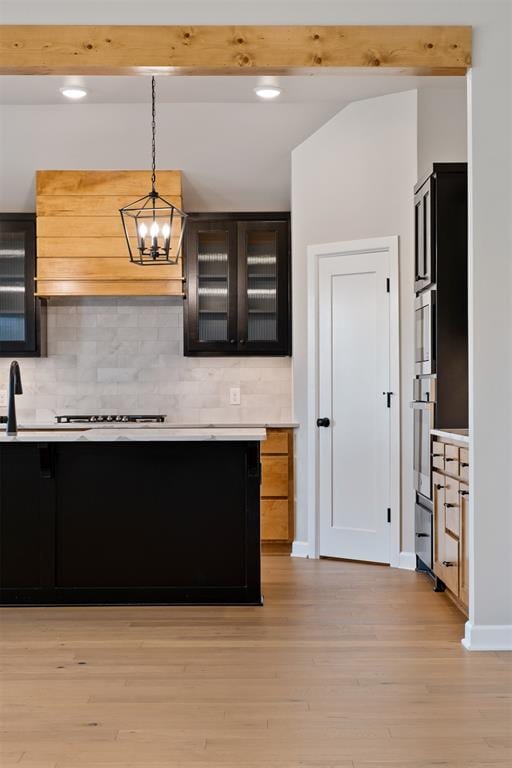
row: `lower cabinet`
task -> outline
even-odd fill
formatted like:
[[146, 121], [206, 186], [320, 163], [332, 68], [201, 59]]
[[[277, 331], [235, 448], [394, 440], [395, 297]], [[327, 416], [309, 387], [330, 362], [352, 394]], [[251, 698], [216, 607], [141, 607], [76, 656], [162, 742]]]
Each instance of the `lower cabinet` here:
[[175, 604], [261, 604], [260, 573], [260, 443], [223, 440], [179, 442], [125, 441], [62, 441], [47, 443], [12, 442], [0, 444], [0, 604]]
[[261, 528], [262, 550], [263, 554], [289, 554], [291, 550], [294, 532], [293, 527], [294, 515], [293, 466], [293, 429], [267, 429], [267, 439], [261, 445], [262, 482], [261, 487]]
[[435, 458], [432, 475], [434, 510], [434, 573], [441, 580], [460, 606], [467, 613], [469, 601], [469, 554], [468, 527], [469, 487], [468, 483], [469, 453], [466, 445], [453, 442], [437, 437], [433, 444], [432, 454]]

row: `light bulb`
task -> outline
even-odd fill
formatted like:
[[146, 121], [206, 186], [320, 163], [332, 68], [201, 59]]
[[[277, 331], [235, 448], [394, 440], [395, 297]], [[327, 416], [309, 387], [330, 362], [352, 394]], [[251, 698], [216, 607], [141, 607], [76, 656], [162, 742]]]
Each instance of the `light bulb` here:
[[157, 222], [155, 221], [154, 220], [150, 228], [150, 233], [152, 238], [154, 238], [158, 237], [159, 231], [159, 227]]
[[282, 91], [279, 87], [275, 86], [267, 85], [269, 86], [259, 86], [254, 89], [256, 94], [259, 98], [267, 100], [271, 100], [276, 98], [280, 95]]
[[79, 86], [68, 86], [60, 89], [60, 92], [66, 97], [73, 100], [79, 100], [83, 98], [87, 95], [87, 90]]
[[139, 226], [139, 234], [141, 238], [144, 238], [147, 234], [147, 227], [145, 223], [141, 223]]
[[163, 237], [166, 239], [169, 238], [170, 232], [170, 227], [167, 223], [163, 225], [162, 230]]

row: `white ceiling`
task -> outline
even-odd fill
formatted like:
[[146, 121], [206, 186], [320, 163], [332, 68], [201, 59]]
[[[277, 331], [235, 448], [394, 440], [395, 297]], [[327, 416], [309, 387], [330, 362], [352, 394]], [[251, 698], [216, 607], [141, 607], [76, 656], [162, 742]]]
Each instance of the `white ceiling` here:
[[[209, 77], [159, 76], [157, 80], [157, 100], [162, 103], [260, 103], [267, 109], [270, 103], [262, 103], [254, 93], [254, 88], [264, 82], [274, 82], [282, 88], [282, 94], [274, 103], [291, 103], [332, 104], [340, 109], [350, 102], [405, 90], [428, 87], [465, 89], [465, 78], [438, 78], [358, 74], [348, 75], [283, 76], [277, 78], [268, 78], [237, 76]], [[89, 91], [88, 96], [79, 103], [150, 103], [150, 79], [144, 76], [116, 77], [0, 76], [0, 104], [61, 104], [70, 102], [58, 91], [63, 85], [84, 85]]]
[[[157, 82], [158, 168], [182, 168], [184, 201], [187, 210], [288, 210], [290, 205], [291, 151], [350, 102], [417, 88], [436, 93], [440, 88], [464, 108], [465, 79], [461, 78], [434, 78], [392, 77], [384, 75], [323, 75], [311, 77], [281, 77], [275, 80], [284, 91], [276, 101], [264, 102], [256, 97], [253, 89], [262, 79], [254, 77], [190, 77], [160, 76]], [[34, 171], [39, 168], [79, 168], [88, 169], [147, 168], [150, 161], [150, 79], [146, 77], [100, 77], [80, 78], [20, 76], [0, 78], [0, 133], [0, 210], [34, 210]], [[70, 84], [81, 84], [90, 89], [89, 96], [78, 102], [71, 102], [60, 95], [59, 88]]]

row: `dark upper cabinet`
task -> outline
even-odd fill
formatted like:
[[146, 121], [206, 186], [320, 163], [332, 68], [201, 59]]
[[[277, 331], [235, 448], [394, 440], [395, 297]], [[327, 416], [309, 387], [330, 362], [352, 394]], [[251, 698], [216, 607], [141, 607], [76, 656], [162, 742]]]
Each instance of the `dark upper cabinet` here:
[[240, 355], [289, 355], [291, 343], [290, 322], [290, 277], [289, 214], [262, 214], [192, 214], [188, 220], [185, 247], [185, 294], [184, 353], [191, 356]]
[[435, 243], [435, 221], [433, 199], [435, 191], [435, 181], [434, 176], [430, 176], [415, 194], [415, 289], [417, 293], [434, 284], [436, 278], [435, 271], [436, 263], [433, 251], [433, 243]]
[[14, 356], [39, 356], [41, 352], [41, 311], [40, 302], [35, 296], [36, 241], [35, 232], [35, 214], [0, 214], [0, 356], [7, 357]]
[[444, 266], [449, 258], [455, 259], [457, 263], [467, 261], [467, 163], [434, 163], [428, 174], [419, 181], [414, 190], [415, 230], [415, 292], [419, 293], [438, 283], [438, 262]]

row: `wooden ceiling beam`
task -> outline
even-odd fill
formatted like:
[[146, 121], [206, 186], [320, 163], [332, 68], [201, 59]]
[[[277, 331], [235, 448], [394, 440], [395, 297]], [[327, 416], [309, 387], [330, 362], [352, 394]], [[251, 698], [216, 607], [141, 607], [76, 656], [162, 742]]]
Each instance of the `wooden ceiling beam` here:
[[339, 70], [428, 75], [464, 75], [471, 64], [472, 29], [466, 26], [130, 26], [0, 25], [0, 75], [127, 75], [155, 73], [188, 75], [324, 74]]

